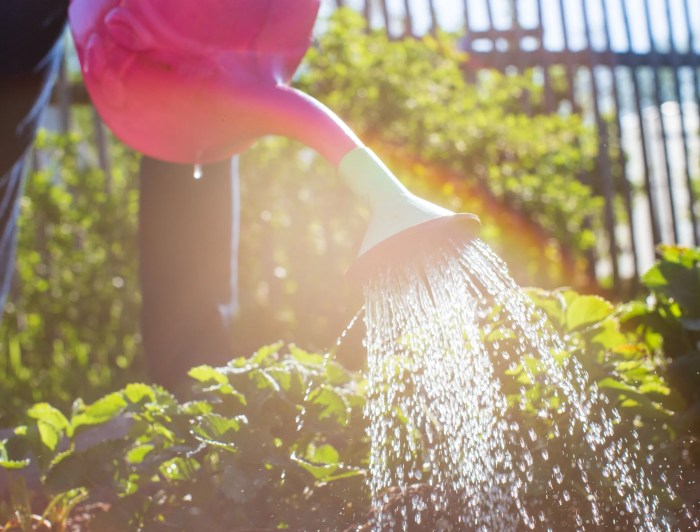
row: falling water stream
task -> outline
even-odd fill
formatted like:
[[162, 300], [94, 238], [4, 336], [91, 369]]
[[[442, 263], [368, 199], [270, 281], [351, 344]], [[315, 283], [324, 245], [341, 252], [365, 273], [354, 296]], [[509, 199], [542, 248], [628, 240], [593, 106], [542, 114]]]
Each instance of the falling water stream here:
[[[371, 447], [369, 484], [375, 510], [374, 527], [378, 530], [412, 530], [429, 518], [434, 529], [480, 530], [571, 529], [667, 530], [671, 525], [651, 487], [667, 489], [661, 496], [674, 497], [665, 486], [663, 465], [641, 461], [639, 444], [633, 430], [615, 431], [621, 417], [598, 390], [574, 357], [566, 355], [564, 343], [509, 275], [505, 265], [486, 244], [477, 240], [427, 258], [422, 263], [399, 266], [368, 281], [365, 288], [368, 362], [368, 401], [366, 409]], [[525, 429], [509, 410], [501, 374], [520, 366], [526, 370], [529, 381], [550, 392], [550, 402], [536, 416], [546, 430]], [[524, 386], [520, 391], [524, 405], [528, 386]], [[533, 375], [532, 359], [540, 369]], [[391, 505], [398, 492], [400, 503]]]

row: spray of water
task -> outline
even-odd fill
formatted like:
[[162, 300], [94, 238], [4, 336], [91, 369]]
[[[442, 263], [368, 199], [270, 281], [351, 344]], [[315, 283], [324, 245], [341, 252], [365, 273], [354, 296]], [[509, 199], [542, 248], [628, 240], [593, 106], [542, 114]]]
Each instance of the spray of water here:
[[[573, 356], [567, 356], [564, 343], [509, 275], [505, 265], [486, 244], [477, 240], [421, 260], [420, 264], [406, 264], [371, 279], [365, 287], [368, 363], [368, 401], [366, 409], [371, 443], [370, 482], [376, 529], [413, 530], [429, 517], [434, 528], [481, 530], [553, 529], [596, 529], [602, 527], [645, 530], [670, 530], [670, 521], [662, 512], [658, 496], [652, 493], [652, 479], [659, 488], [660, 465], [641, 462], [635, 432], [615, 432], [621, 419]], [[550, 397], [537, 416], [543, 430], [525, 429], [508, 406], [502, 379], [505, 370], [523, 367], [529, 382], [520, 392], [523, 409], [528, 398], [528, 387], [536, 386]], [[674, 497], [669, 489], [663, 496]]]

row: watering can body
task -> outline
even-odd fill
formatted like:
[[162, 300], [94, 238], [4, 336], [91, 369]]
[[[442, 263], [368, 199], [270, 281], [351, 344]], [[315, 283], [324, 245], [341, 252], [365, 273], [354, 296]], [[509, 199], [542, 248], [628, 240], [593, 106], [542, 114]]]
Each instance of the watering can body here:
[[463, 238], [471, 238], [478, 227], [478, 219], [472, 215], [456, 215], [410, 194], [374, 154], [367, 150], [353, 132], [331, 111], [311, 97], [287, 86], [310, 44], [313, 27], [321, 0], [71, 0], [69, 18], [86, 86], [98, 111], [112, 131], [130, 146], [155, 158], [190, 165], [220, 160], [247, 149], [258, 137], [269, 134], [289, 136], [317, 150], [334, 166], [353, 191], [372, 205], [373, 218], [357, 263], [368, 272], [399, 256], [404, 249], [415, 255], [415, 241], [430, 242], [436, 232], [444, 233], [444, 227], [455, 227]]
[[222, 159], [244, 150], [258, 137], [270, 132], [279, 100], [294, 101], [287, 86], [309, 46], [321, 0], [77, 0], [71, 0], [69, 18], [86, 86], [98, 111], [115, 134], [134, 148], [156, 158], [181, 163], [203, 163]]

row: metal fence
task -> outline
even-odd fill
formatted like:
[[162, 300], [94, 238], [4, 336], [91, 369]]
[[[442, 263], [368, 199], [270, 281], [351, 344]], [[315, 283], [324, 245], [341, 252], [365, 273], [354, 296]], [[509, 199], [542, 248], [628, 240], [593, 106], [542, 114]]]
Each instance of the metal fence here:
[[[475, 81], [483, 70], [494, 69], [511, 74], [530, 69], [543, 87], [543, 108], [538, 112], [555, 113], [581, 112], [597, 131], [600, 146], [595, 175], [582, 176], [605, 200], [604, 221], [592, 259], [598, 278], [609, 277], [616, 288], [625, 285], [653, 262], [655, 246], [661, 242], [700, 246], [697, 197], [700, 192], [700, 38], [700, 2], [685, 0], [323, 0], [322, 16], [328, 16], [336, 7], [346, 6], [362, 11], [372, 27], [385, 29], [392, 38], [409, 38], [442, 30], [464, 34], [459, 42], [470, 58], [464, 64], [465, 76]], [[71, 96], [66, 83], [58, 83], [57, 94], [64, 126], [68, 123]], [[100, 125], [97, 140], [101, 166], [110, 171]]]
[[605, 200], [603, 227], [593, 259], [599, 278], [610, 276], [617, 287], [626, 279], [633, 279], [653, 262], [655, 245], [662, 243], [700, 245], [697, 196], [700, 191], [699, 85], [700, 51], [700, 1], [679, 0], [327, 0], [326, 10], [345, 5], [362, 11], [374, 27], [384, 27], [392, 38], [414, 37], [440, 29], [464, 34], [461, 44], [470, 57], [463, 67], [469, 79], [477, 79], [479, 69], [494, 69], [507, 73], [531, 69], [544, 90], [544, 113], [581, 112], [597, 132], [600, 144], [595, 175], [583, 176]]

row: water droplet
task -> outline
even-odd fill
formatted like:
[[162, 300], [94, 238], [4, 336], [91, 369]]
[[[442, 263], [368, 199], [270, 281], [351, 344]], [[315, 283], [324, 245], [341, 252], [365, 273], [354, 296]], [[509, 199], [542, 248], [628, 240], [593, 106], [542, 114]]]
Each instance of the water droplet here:
[[203, 172], [202, 165], [200, 164], [195, 164], [193, 170], [193, 176], [195, 180], [198, 180], [202, 178]]

